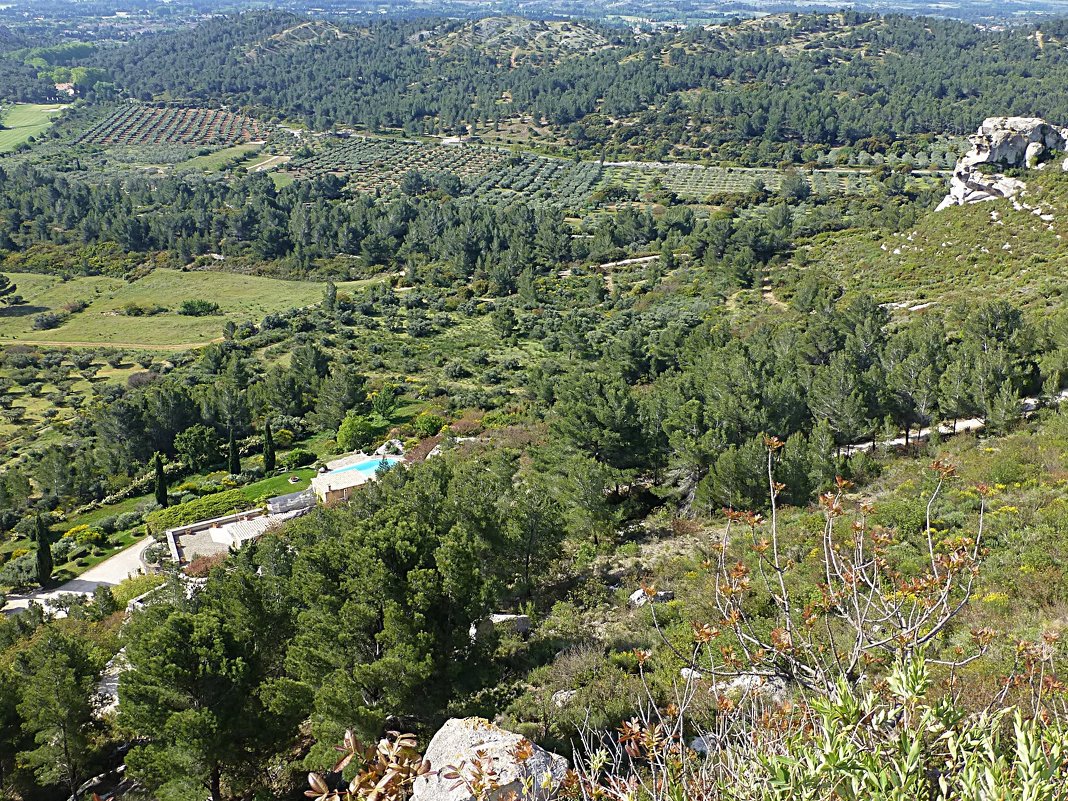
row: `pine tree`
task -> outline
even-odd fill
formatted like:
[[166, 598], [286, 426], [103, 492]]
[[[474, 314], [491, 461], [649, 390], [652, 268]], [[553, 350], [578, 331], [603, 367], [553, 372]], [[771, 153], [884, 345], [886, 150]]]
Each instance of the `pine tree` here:
[[6, 276], [0, 274], [0, 304], [8, 305], [15, 301], [16, 296], [13, 295], [16, 289], [16, 285]]
[[53, 564], [49, 534], [48, 530], [39, 512], [36, 517], [35, 533], [36, 547], [36, 575], [38, 583], [43, 587], [50, 581], [53, 569]]
[[168, 502], [167, 484], [164, 470], [163, 459], [161, 453], [156, 452], [154, 459], [155, 479], [155, 497], [156, 501], [160, 507], [168, 507]]
[[275, 449], [272, 431], [269, 418], [265, 422], [263, 438], [263, 455], [264, 469], [267, 474], [271, 473], [275, 470], [276, 464]]
[[228, 470], [230, 474], [235, 475], [239, 474], [241, 470], [240, 456], [237, 442], [231, 430], [228, 445]]

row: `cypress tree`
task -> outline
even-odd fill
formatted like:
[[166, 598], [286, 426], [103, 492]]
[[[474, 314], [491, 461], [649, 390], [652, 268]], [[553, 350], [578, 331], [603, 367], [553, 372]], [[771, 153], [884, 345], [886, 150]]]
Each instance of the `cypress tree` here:
[[327, 280], [324, 293], [324, 299], [322, 305], [325, 312], [332, 313], [336, 310], [337, 292], [337, 288], [333, 281]]
[[276, 465], [275, 450], [272, 431], [269, 418], [265, 422], [264, 432], [263, 451], [264, 471], [269, 474], [274, 471]]
[[241, 471], [240, 455], [237, 442], [231, 429], [228, 445], [228, 472], [233, 475], [238, 475]]
[[155, 499], [160, 507], [168, 507], [168, 502], [167, 484], [164, 470], [163, 460], [161, 453], [156, 452], [154, 459], [155, 477]]
[[39, 511], [36, 516], [35, 534], [36, 546], [36, 575], [38, 583], [43, 587], [50, 581], [53, 569], [53, 563], [48, 530]]

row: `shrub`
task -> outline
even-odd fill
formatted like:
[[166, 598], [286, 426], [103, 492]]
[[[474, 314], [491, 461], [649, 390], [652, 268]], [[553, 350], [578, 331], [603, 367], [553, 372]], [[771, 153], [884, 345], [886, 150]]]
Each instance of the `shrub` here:
[[925, 525], [925, 507], [911, 500], [896, 498], [887, 498], [876, 504], [872, 519], [875, 524], [896, 530], [899, 536], [906, 537], [919, 533]]
[[0, 585], [6, 585], [16, 587], [22, 587], [34, 583], [36, 579], [35, 554], [25, 552], [18, 556], [13, 553], [11, 558], [0, 570]]
[[52, 545], [52, 555], [54, 563], [59, 564], [70, 559], [70, 555], [75, 548], [75, 540], [64, 537], [60, 539]]
[[781, 799], [786, 798], [948, 798], [972, 801], [988, 798], [1063, 799], [1063, 756], [1068, 748], [1068, 729], [1063, 722], [1004, 708], [969, 716], [951, 700], [927, 700], [930, 678], [921, 659], [898, 665], [886, 680], [886, 692], [860, 694], [842, 680], [834, 695], [813, 698], [802, 726], [781, 710], [770, 709], [755, 726], [745, 705], [722, 701], [717, 729], [711, 736], [718, 745], [703, 757], [679, 761], [676, 742], [682, 734], [680, 721], [691, 716], [675, 715], [670, 721], [645, 712], [625, 724], [611, 741], [599, 738], [585, 726], [576, 769], [576, 798], [609, 796], [609, 788], [637, 785], [643, 769], [665, 777], [664, 783], [645, 796], [652, 801], [680, 798]]
[[168, 549], [164, 543], [158, 542], [147, 547], [143, 553], [143, 558], [146, 564], [155, 565], [162, 563], [168, 554]]
[[179, 308], [178, 313], [182, 315], [196, 317], [217, 315], [222, 312], [218, 304], [213, 302], [199, 299], [191, 299], [183, 302]]
[[63, 534], [63, 538], [77, 543], [83, 545], [100, 545], [106, 542], [107, 538], [105, 532], [99, 528], [89, 526], [83, 524], [73, 527]]
[[144, 517], [150, 533], [160, 533], [168, 529], [223, 515], [249, 508], [249, 502], [240, 490], [235, 489], [209, 495], [175, 506], [154, 511]]
[[337, 441], [339, 448], [345, 451], [349, 451], [365, 447], [372, 442], [376, 432], [376, 427], [365, 417], [354, 412], [349, 412], [339, 427], [337, 435]]
[[452, 362], [445, 366], [444, 372], [445, 376], [451, 380], [458, 380], [469, 376], [471, 374], [464, 365], [458, 362]]
[[142, 522], [143, 516], [140, 512], [132, 511], [119, 514], [115, 519], [115, 531], [123, 531], [132, 528]]
[[47, 330], [57, 328], [63, 323], [65, 316], [54, 312], [43, 312], [32, 317], [32, 328], [35, 330]]
[[416, 433], [422, 438], [426, 438], [434, 436], [439, 433], [446, 423], [445, 419], [438, 415], [430, 413], [424, 412], [417, 417], [413, 424]]
[[112, 589], [113, 597], [120, 608], [124, 608], [131, 600], [166, 582], [164, 576], [157, 574], [145, 574], [126, 579]]
[[283, 467], [290, 470], [309, 465], [314, 463], [318, 458], [315, 453], [306, 449], [298, 448], [288, 452], [281, 457], [280, 462]]
[[217, 554], [210, 556], [201, 556], [196, 558], [187, 566], [185, 571], [188, 576], [199, 578], [206, 577], [214, 567], [220, 564], [225, 558], [226, 554]]

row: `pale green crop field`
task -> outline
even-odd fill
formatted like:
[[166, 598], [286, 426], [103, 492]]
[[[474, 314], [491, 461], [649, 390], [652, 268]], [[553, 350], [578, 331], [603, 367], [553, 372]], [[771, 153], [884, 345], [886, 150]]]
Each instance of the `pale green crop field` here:
[[[0, 345], [17, 342], [74, 346], [104, 345], [178, 350], [205, 344], [221, 338], [224, 322], [260, 321], [266, 314], [317, 303], [323, 298], [323, 283], [284, 280], [219, 272], [186, 272], [158, 269], [131, 284], [121, 279], [102, 277], [79, 277], [64, 281], [58, 277], [24, 273], [8, 273], [27, 303], [24, 307], [0, 310]], [[62, 311], [63, 305], [81, 299], [89, 304], [85, 310], [73, 314], [58, 328], [42, 331], [32, 329], [33, 316], [44, 311]], [[184, 300], [209, 300], [220, 305], [221, 315], [191, 317], [178, 314], [177, 310]], [[148, 308], [159, 306], [166, 310], [155, 315], [129, 316], [124, 311], [129, 303]]]
[[185, 162], [176, 165], [175, 169], [195, 169], [207, 172], [217, 172], [222, 169], [225, 164], [235, 157], [244, 155], [250, 157], [255, 155], [263, 146], [259, 144], [245, 143], [221, 149], [205, 155], [195, 157]]
[[9, 152], [30, 138], [38, 136], [50, 127], [54, 118], [64, 107], [63, 105], [15, 104], [2, 113], [0, 135], [0, 153]]

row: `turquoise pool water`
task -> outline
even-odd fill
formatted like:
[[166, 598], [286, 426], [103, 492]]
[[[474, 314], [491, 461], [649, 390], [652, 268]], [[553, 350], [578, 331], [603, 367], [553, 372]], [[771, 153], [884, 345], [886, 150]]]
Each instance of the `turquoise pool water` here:
[[366, 460], [331, 471], [331, 473], [336, 473], [356, 471], [366, 475], [374, 475], [377, 471], [380, 465], [385, 461], [387, 469], [391, 468], [403, 461], [400, 457], [385, 456], [387, 457], [373, 457]]

